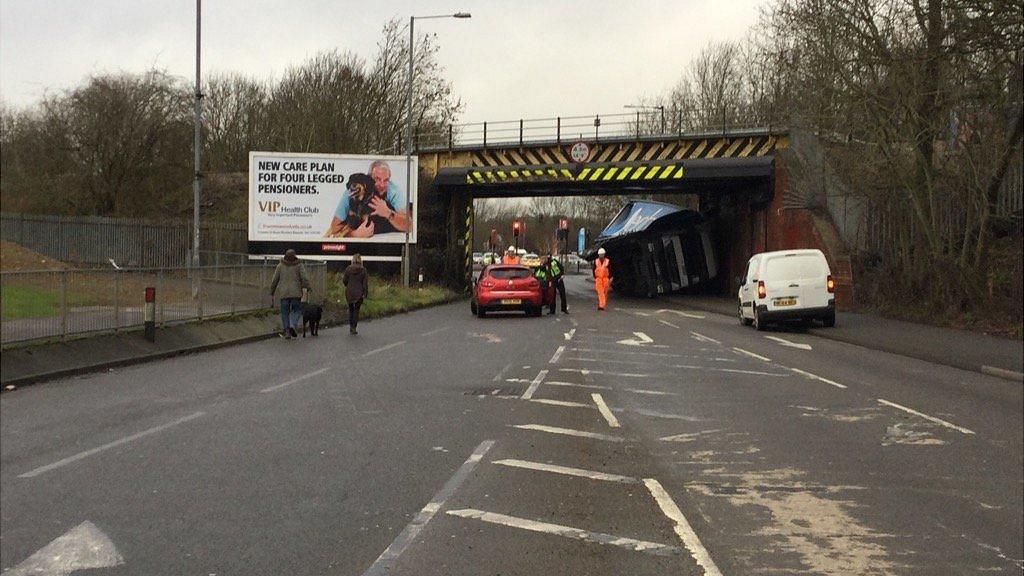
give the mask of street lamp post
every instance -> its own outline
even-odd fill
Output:
[[[406,165],[406,198],[407,204],[405,208],[409,215],[409,219],[404,241],[402,271],[405,288],[410,285],[410,230],[413,224],[411,205],[411,176],[412,164],[411,159],[414,147],[413,138],[412,106],[413,102],[414,67],[414,24],[416,19],[457,18],[470,18],[472,14],[465,12],[459,12],[454,14],[450,14],[427,16],[410,16],[410,36],[407,99],[406,140],[407,144]]]
[[[193,185],[194,199],[193,222],[193,265],[197,267],[200,263],[199,247],[200,243],[200,205],[201,183],[201,101],[202,97],[200,72],[201,36],[201,0],[196,0],[197,11],[196,16],[196,70],[194,116],[194,178]]]
[[[660,110],[661,116],[661,133],[665,134],[666,125],[665,118],[665,107],[662,105],[655,106],[647,105],[626,105],[623,107],[627,109],[650,110]]]

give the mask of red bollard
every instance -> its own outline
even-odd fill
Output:
[[[145,292],[144,319],[144,338],[151,342],[155,342],[155,287],[146,287]]]

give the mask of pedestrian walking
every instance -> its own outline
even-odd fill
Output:
[[[565,286],[563,277],[564,275],[564,269],[560,261],[552,255],[548,256],[548,268],[553,285],[558,294],[561,305],[561,311],[565,314],[569,313],[567,303]],[[555,314],[555,298],[552,296],[549,309],[549,314]]]
[[[598,301],[598,310],[604,310],[607,302],[607,295],[611,280],[610,261],[606,256],[606,252],[604,248],[598,249],[598,258],[594,261],[593,270],[593,274],[595,281],[595,289],[597,293]]]
[[[296,327],[301,318],[302,307],[301,302],[304,295],[310,288],[311,283],[307,272],[293,249],[288,249],[281,261],[277,266],[273,275],[270,286],[271,296],[279,299],[282,327],[281,337],[288,339],[297,337]]]
[[[360,254],[355,254],[343,274],[342,281],[346,288],[345,292],[349,310],[349,328],[350,334],[358,334],[357,329],[361,304],[368,294],[368,275],[362,264],[362,260]]]

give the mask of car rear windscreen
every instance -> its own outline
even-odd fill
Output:
[[[812,255],[795,255],[772,258],[767,262],[765,279],[770,281],[787,280],[801,280],[827,277],[824,260],[820,256]]]
[[[496,279],[521,279],[530,277],[531,273],[529,270],[513,268],[508,268],[504,269],[495,269],[490,272],[490,276]]]

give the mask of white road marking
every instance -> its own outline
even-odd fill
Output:
[[[717,340],[703,335],[696,332],[691,331],[690,333],[692,337],[699,341],[706,342],[710,342],[716,344],[721,344],[721,342]]]
[[[613,428],[619,428],[621,425],[617,419],[611,411],[601,395],[598,393],[592,393],[591,395],[601,414],[606,420],[609,426]]]
[[[704,430],[696,432],[673,435],[659,438],[660,441],[677,442],[689,442],[695,440],[703,435],[710,434],[723,431],[723,429],[712,429],[710,430]]]
[[[530,425],[513,425],[514,428],[566,435],[608,441],[621,442],[625,439],[621,437],[564,428],[541,425],[528,424]]]
[[[705,315],[669,309],[660,309],[656,311],[659,313],[672,313],[684,317],[696,319],[704,319],[707,317]]]
[[[89,521],[85,521],[50,543],[13,568],[3,572],[3,576],[29,576],[33,575],[56,576],[65,576],[79,570],[119,566],[124,564],[124,560],[112,542],[102,531]]]
[[[743,355],[757,359],[767,362],[771,362],[771,359],[757,354],[737,347],[733,347],[733,350]]]
[[[507,459],[495,461],[492,463],[506,466],[540,471],[599,480],[630,484],[640,483],[638,479],[632,477],[568,467],[513,459]]]
[[[511,383],[529,383],[533,381],[531,379],[519,378],[509,378],[504,381]]]
[[[260,391],[262,393],[266,393],[275,391],[295,383],[320,375],[328,371],[328,368],[324,368],[308,374],[306,374],[280,384],[265,388]]]
[[[422,337],[425,337],[433,335],[441,332],[448,329],[449,328],[448,326],[444,326],[421,334]]]
[[[795,368],[788,368],[792,371],[802,375],[808,378],[817,380],[829,384],[838,388],[845,389],[847,388],[847,386],[802,370]]]
[[[564,334],[565,341],[566,340],[571,340],[575,333],[576,329],[577,328],[573,328]]]
[[[558,381],[548,381],[544,384],[549,385],[568,387],[574,387],[591,389],[608,390],[612,390],[613,388],[609,386],[594,385],[586,384],[581,384],[568,382]]]
[[[654,342],[649,336],[642,332],[633,332],[635,338],[625,339],[616,342],[620,344],[634,346],[643,346],[651,344]]]
[[[882,399],[876,399],[880,403],[892,407],[923,418],[949,428],[960,432],[964,434],[972,435],[976,433],[970,430],[953,424],[944,420],[931,416],[925,414],[907,407]]]
[[[527,400],[531,399],[541,383],[544,379],[548,373],[548,370],[541,370],[524,393],[521,399]]]
[[[658,504],[662,511],[674,524],[674,530],[699,566],[703,569],[705,576],[722,576],[721,572],[716,565],[710,555],[685,517],[670,496],[656,479],[646,478],[644,483]]]
[[[680,329],[680,326],[664,320],[659,320],[659,322],[665,325],[678,329]]]
[[[766,372],[749,370],[718,368],[704,368],[705,370],[752,375],[775,377],[786,377],[789,375],[783,374]],[[700,367],[694,366],[676,366],[680,368],[688,368],[701,369]]]
[[[635,314],[635,315],[643,317],[650,317],[652,313],[638,311],[636,310],[616,307],[612,310],[618,311]]]
[[[405,341],[397,341],[379,348],[366,352],[361,356],[365,357],[402,345],[406,343]]]
[[[763,336],[767,339],[775,341],[785,346],[805,350],[812,350],[812,347],[808,344],[792,342],[779,337],[771,336]]]
[[[187,422],[205,415],[205,412],[197,412],[190,415],[168,423],[148,429],[89,450],[84,451],[51,464],[40,467],[20,475],[19,478],[31,478],[52,470],[91,456],[112,448],[128,443],[146,436]]]
[[[586,531],[571,527],[510,516],[473,509],[449,510],[448,515],[479,520],[490,523],[512,527],[535,532],[550,534],[587,542],[618,546],[630,550],[661,556],[667,556],[679,553],[679,549],[674,547],[661,544],[600,533]]]
[[[495,440],[486,440],[480,444],[434,497],[417,515],[364,573],[363,576],[380,576],[392,573],[393,566],[398,557],[411,545],[419,533],[471,473],[477,464],[494,444]]]
[[[593,409],[592,405],[583,403],[550,399],[528,399],[529,402],[544,404],[563,407],[573,407]]]
[[[500,381],[509,368],[511,368],[512,364],[513,363],[507,363],[499,372],[493,379],[493,381]]]
[[[591,348],[575,347],[566,350],[574,352],[587,352],[607,355],[611,354],[633,356],[649,356],[671,358],[694,358],[707,359],[707,354],[678,354],[659,352],[651,352],[631,349],[627,350],[626,349],[612,350]],[[701,348],[696,351],[709,352],[713,352],[714,349]],[[731,358],[727,361],[733,361]]]
[[[557,362],[564,351],[566,346],[559,346],[552,357],[549,361],[550,364],[558,363]]]
[[[675,393],[659,391],[654,390],[638,389],[625,389],[625,391],[633,393],[648,395],[665,396],[675,396]]]
[[[633,378],[647,378],[651,376],[649,374],[629,373],[619,373],[585,369],[564,368],[558,370],[564,372],[573,372],[580,373],[584,375],[595,374]]]

